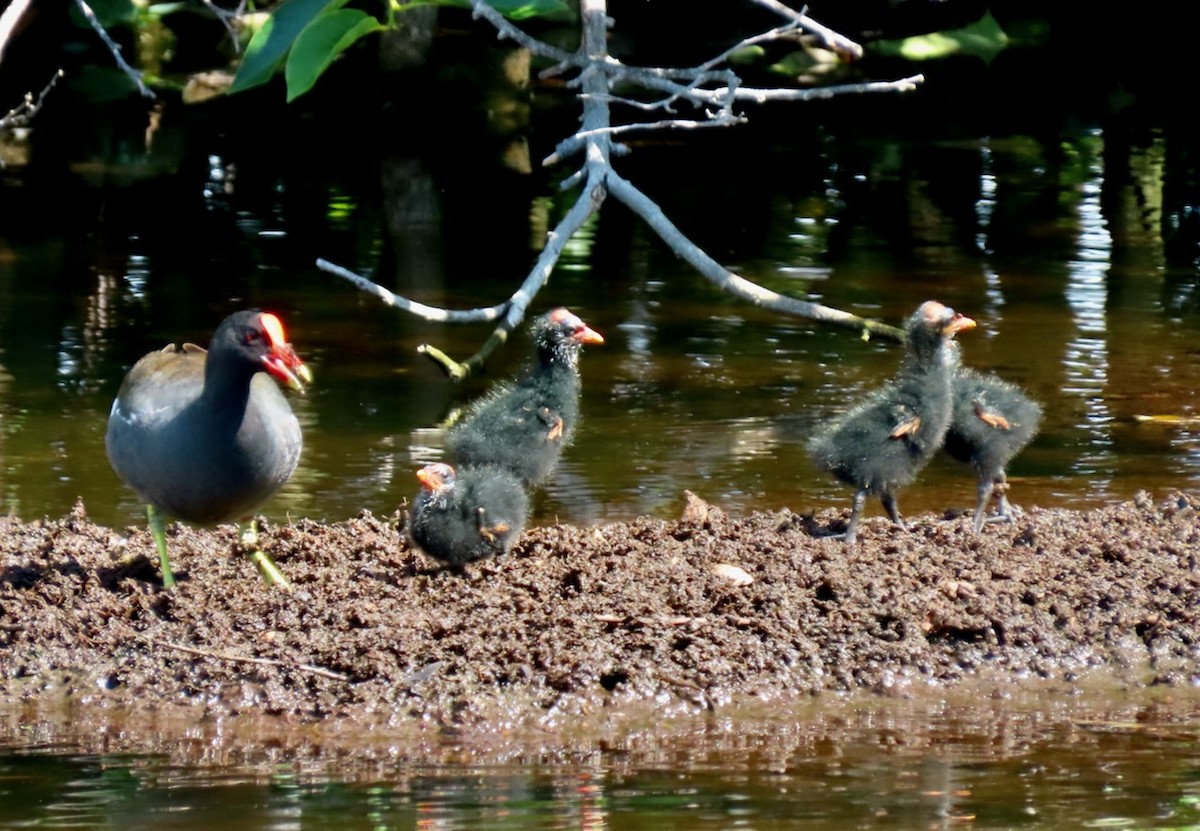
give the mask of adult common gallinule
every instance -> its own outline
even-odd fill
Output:
[[[815,464],[857,488],[846,532],[840,535],[848,544],[855,541],[859,518],[868,494],[877,494],[893,523],[906,528],[899,511],[895,491],[912,480],[941,446],[951,419],[951,380],[955,362],[948,344],[957,332],[974,327],[976,322],[935,301],[925,301],[909,319],[906,326],[907,341],[905,355],[895,377],[810,441],[809,452]]]
[[[312,376],[286,339],[283,327],[277,316],[256,309],[232,313],[217,328],[207,351],[194,345],[170,346],[142,357],[127,374],[111,409],[106,434],[107,455],[114,470],[147,504],[148,521],[159,552],[164,586],[171,587],[175,581],[169,562],[162,514],[202,525],[242,519],[268,499],[288,480],[298,463],[302,442],[300,425],[272,377],[301,392]],[[250,556],[268,583],[287,585],[286,579],[258,547],[253,523],[242,533],[243,543],[253,547]]]
[[[997,501],[997,513],[992,519],[996,521],[1012,521],[1013,517],[1007,494],[1008,486],[1006,470],[1009,461],[1033,439],[1039,428],[1042,415],[1042,407],[1016,386],[994,375],[986,375],[958,365],[953,376],[953,408],[951,424],[945,439],[944,448],[954,459],[971,464],[978,476],[977,503],[973,523],[974,530],[978,532],[984,526],[987,507],[994,495]],[[954,358],[958,358],[959,350],[954,348]]]
[[[416,473],[422,487],[411,508],[410,533],[413,540],[425,553],[448,564],[457,565],[507,553],[523,529],[529,511],[529,500],[519,480],[508,470],[496,466],[460,467],[457,471],[445,462],[424,466]]]
[[[446,437],[446,447],[451,460],[459,466],[493,465],[508,469],[526,486],[541,484],[551,476],[564,449],[572,440],[579,418],[580,381],[578,359],[584,344],[603,344],[603,337],[569,310],[559,307],[537,318],[531,328],[536,357],[512,382],[498,385],[474,405]]]

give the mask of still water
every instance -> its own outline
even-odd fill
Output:
[[[531,244],[570,202],[551,188],[505,188],[503,176],[479,190],[409,163],[403,169],[430,218],[394,217],[395,195],[345,191],[343,181],[250,180],[244,188],[238,172],[262,162],[209,154],[201,192],[173,216],[155,201],[180,195],[146,185],[104,191],[75,185],[99,216],[57,224],[35,204],[24,218],[11,202],[0,243],[0,510],[26,518],[63,515],[80,498],[93,519],[120,527],[141,520],[141,508],[108,467],[102,447],[107,410],[125,370],[138,356],[171,341],[205,342],[214,324],[232,309],[256,304],[278,310],[317,378],[306,397],[293,399],[307,443],[297,476],[264,513],[338,520],[365,509],[387,515],[415,491],[414,469],[441,456],[441,421],[526,357],[524,336],[496,355],[485,376],[457,388],[415,350],[427,341],[463,358],[484,342],[488,328],[430,325],[391,309],[312,265],[319,256],[371,274],[381,283],[422,301],[459,307],[493,304],[515,289],[532,260]],[[1194,265],[1172,265],[1164,255],[1162,189],[1128,169],[1159,171],[1169,137],[1160,133],[1113,148],[1098,128],[1046,142],[1023,136],[965,141],[819,142],[800,151],[778,148],[758,161],[743,147],[644,148],[624,168],[720,261],[774,289],[896,323],[931,296],[977,318],[980,328],[961,337],[967,361],[1020,383],[1047,407],[1043,433],[1012,465],[1013,499],[1020,505],[1086,507],[1200,484],[1200,331]],[[756,309],[721,294],[676,258],[614,203],[574,243],[534,308],[570,305],[607,339],[583,356],[585,422],[557,477],[536,499],[536,521],[588,523],[678,512],[684,488],[732,511],[782,508],[806,511],[847,504],[845,488],[807,463],[806,435],[895,370],[897,347]],[[974,498],[970,472],[941,460],[900,497],[906,513],[969,507]],[[702,152],[737,153],[735,168],[704,187],[663,173],[697,163]],[[458,217],[467,211],[498,219],[473,224]]]
[[[990,700],[835,700],[755,714],[668,721],[570,749],[497,751],[447,739],[420,756],[402,745],[383,754],[292,756],[285,750],[242,755],[204,743],[197,728],[195,740],[140,753],[121,750],[123,730],[112,728],[107,736],[74,737],[69,727],[26,722],[15,747],[0,738],[0,828],[176,829],[631,829],[929,829],[1200,828],[1200,701],[1193,695],[1166,701],[1143,695],[1115,706],[1111,689],[1102,708],[1061,694],[1011,694]]]
[[[553,177],[516,175],[446,147],[448,158],[364,153],[331,125],[291,124],[238,139],[235,130],[193,130],[186,160],[168,177],[130,167],[80,168],[64,180],[26,183],[6,173],[0,198],[0,510],[28,519],[65,514],[81,498],[92,519],[118,527],[141,523],[142,509],[109,468],[102,449],[106,413],[124,372],[140,355],[173,340],[202,342],[229,310],[254,305],[278,310],[317,381],[295,401],[307,447],[296,476],[263,513],[337,521],[365,509],[388,515],[415,491],[414,469],[441,456],[443,419],[525,358],[523,338],[494,356],[487,375],[456,389],[415,350],[428,341],[461,358],[483,343],[486,328],[431,325],[397,313],[313,266],[323,256],[426,303],[463,307],[499,303],[521,282],[544,233],[570,204]],[[879,121],[826,119],[820,129],[777,120],[765,129],[637,148],[618,164],[696,242],[732,269],[775,290],[894,322],[933,296],[980,321],[962,340],[967,361],[1021,384],[1047,407],[1043,432],[1010,468],[1016,504],[1083,507],[1200,486],[1200,336],[1196,254],[1170,235],[1195,217],[1195,137],[1159,123],[1120,124],[1094,117],[996,132],[955,128],[891,100],[873,109]],[[0,827],[105,828],[949,828],[1200,828],[1200,716],[1187,691],[1166,691],[1166,702],[1130,703],[1118,689],[1078,712],[1057,695],[1021,703],[821,703],[812,710],[709,720],[672,734],[660,725],[561,753],[482,754],[450,744],[441,755],[407,758],[403,746],[371,763],[298,763],[282,754],[246,760],[207,756],[197,744],[120,741],[124,723],[83,736],[35,717],[6,716],[0,747]],[[536,496],[534,522],[594,523],[679,512],[685,488],[730,511],[847,507],[849,493],[807,463],[804,438],[896,368],[896,347],[751,308],[709,287],[622,208],[611,204],[572,244],[534,309],[567,304],[607,338],[583,356],[585,421],[555,480]],[[970,507],[975,493],[969,473],[939,459],[899,499],[907,514]]]

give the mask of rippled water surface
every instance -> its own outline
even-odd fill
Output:
[[[447,738],[420,755],[400,742],[383,753],[296,757],[285,751],[238,756],[235,740],[216,755],[200,740],[161,745],[155,752],[83,751],[67,732],[29,721],[14,746],[0,738],[0,828],[359,829],[659,829],[1111,828],[1200,829],[1200,713],[1193,695],[1085,707],[1062,693],[993,700],[849,700],[785,707],[772,713],[673,720],[582,744],[582,749],[496,752]],[[126,730],[117,719],[106,735],[115,748]]]
[[[863,139],[747,158],[743,147],[646,148],[627,165],[683,227],[731,268],[776,290],[897,323],[925,298],[936,297],[977,318],[981,327],[962,336],[966,360],[1021,384],[1047,407],[1040,438],[1012,465],[1014,501],[1025,506],[1086,506],[1200,484],[1200,371],[1195,270],[1168,264],[1161,234],[1163,203],[1144,204],[1153,180],[1129,179],[1129,165],[1167,153],[1166,135],[1112,148],[1099,128],[1044,142],[1023,136],[954,142]],[[19,223],[0,230],[0,492],[4,511],[28,518],[63,515],[81,497],[94,519],[119,526],[140,521],[142,509],[110,470],[103,452],[104,418],[124,372],[138,356],[171,340],[204,341],[225,312],[252,304],[278,309],[317,377],[307,397],[293,399],[307,438],[300,470],[265,513],[337,520],[366,509],[387,515],[415,490],[414,469],[441,455],[443,419],[525,358],[525,336],[495,356],[485,377],[455,388],[415,349],[429,341],[462,358],[481,345],[489,329],[428,324],[389,308],[312,265],[321,256],[367,272],[402,294],[459,307],[500,301],[521,280],[533,254],[528,244],[565,205],[565,197],[489,189],[483,196],[455,180],[441,187],[438,222],[394,227],[384,205],[330,183],[305,186],[299,206],[288,202],[295,179],[240,182],[237,160],[210,156],[206,197],[177,220],[163,221],[153,193],[130,190],[96,200],[101,219],[63,227]],[[536,500],[537,520],[585,523],[678,512],[685,487],[732,511],[788,507],[801,512],[847,504],[846,489],[809,465],[803,444],[810,432],[895,371],[896,346],[753,308],[712,288],[613,204],[575,242],[534,309],[569,304],[607,338],[583,356],[585,422],[558,475]],[[907,513],[968,507],[974,496],[969,471],[939,460],[900,499]],[[734,148],[740,153],[709,188],[670,180],[669,171]],[[502,218],[489,224],[451,221],[477,203]],[[419,167],[404,169],[436,193],[437,177]]]

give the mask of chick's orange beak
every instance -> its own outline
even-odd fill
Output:
[[[977,324],[975,320],[964,315],[956,313],[947,326],[946,331],[949,336],[955,336],[958,332],[969,330],[975,328]]]
[[[602,335],[589,327],[585,324],[582,329],[574,334],[573,338],[577,341],[584,344],[604,344],[604,339]]]

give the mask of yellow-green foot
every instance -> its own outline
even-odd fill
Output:
[[[247,524],[240,527],[240,540],[248,558],[252,561],[265,582],[269,585],[275,585],[290,591],[291,585],[284,575],[259,547],[256,521],[252,520]]]
[[[162,515],[151,505],[147,505],[147,515],[149,527],[159,553],[163,586],[167,589],[173,588],[176,583],[169,561],[166,539],[165,525]]]

